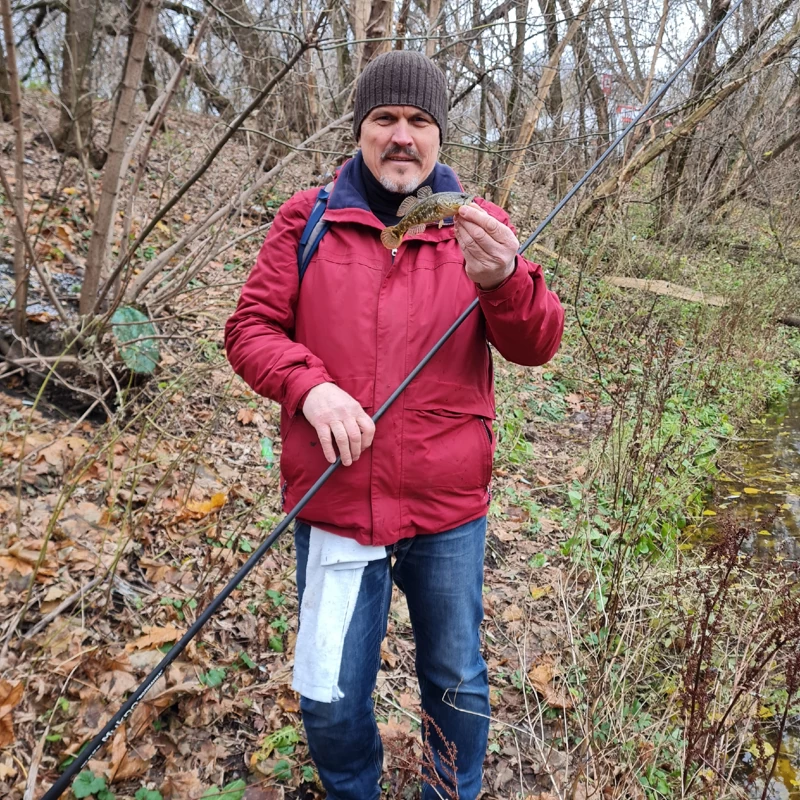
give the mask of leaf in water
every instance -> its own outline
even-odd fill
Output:
[[[156,329],[150,320],[141,312],[130,306],[125,306],[118,309],[111,318],[112,333],[119,346],[120,357],[129,369],[135,373],[150,374],[155,370],[160,358],[160,353],[157,340],[153,339],[157,334]]]
[[[269,468],[273,467],[274,459],[274,453],[271,439],[268,437],[264,437],[260,440],[261,454],[266,463]]]
[[[745,487],[742,491],[746,494],[751,495],[759,494],[760,490],[756,488],[749,487]]]
[[[763,536],[771,536],[771,532],[768,530],[763,529],[759,531],[758,530],[758,535]]]
[[[763,741],[760,743],[754,742],[747,750],[747,752],[751,753],[756,759],[769,758],[775,754],[775,749],[769,742]]]
[[[703,511],[703,516],[716,516],[718,512],[708,509],[707,509]]]

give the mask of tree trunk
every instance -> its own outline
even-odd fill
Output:
[[[67,155],[79,156],[81,152],[91,148],[92,120],[92,96],[90,87],[91,63],[93,40],[99,8],[98,0],[69,0],[63,49],[60,97],[60,116],[58,126],[52,137],[57,148]]]
[[[594,191],[590,197],[581,203],[576,214],[576,222],[583,220],[593,211],[619,192],[622,186],[628,182],[646,166],[672,147],[677,142],[695,130],[696,126],[731,96],[748,83],[752,76],[782,58],[794,48],[800,38],[800,17],[788,32],[766,53],[751,66],[746,73],[719,88],[712,94],[684,120],[635,154],[622,170],[601,183]]]
[[[80,299],[80,314],[87,315],[94,311],[101,273],[106,265],[108,246],[112,232],[121,177],[120,173],[125,151],[125,143],[134,109],[134,101],[140,83],[150,30],[157,11],[158,0],[140,0],[135,26],[131,37],[117,106],[112,125],[108,148],[108,159],[104,170],[101,195],[97,216],[90,241]]]
[[[155,67],[149,51],[145,58],[142,77],[142,89],[148,109],[157,101],[159,95]]]
[[[684,171],[693,142],[694,131],[689,131],[669,152],[664,172],[657,224],[657,230],[662,230],[668,226],[678,201]],[[719,33],[700,51],[690,90],[690,98],[699,98],[712,81],[716,64],[717,44],[720,37]],[[732,0],[712,0],[709,16],[699,38],[704,39],[726,14]],[[695,99],[692,107],[696,107],[699,101]]]
[[[7,122],[12,119],[12,108],[9,81],[4,48],[0,47],[0,112],[2,115],[2,121]]]
[[[581,72],[586,85],[595,116],[598,132],[598,140],[596,146],[596,153],[598,157],[610,139],[607,99],[603,92],[588,50],[588,38],[586,32],[580,26],[574,34],[572,46],[576,61],[580,66]],[[573,12],[569,0],[560,0],[563,15],[567,19],[573,19]]]
[[[562,132],[563,101],[560,71],[560,66],[555,72],[546,103],[547,109],[552,121],[553,139],[558,139]],[[546,40],[548,59],[552,59],[559,47],[558,28],[558,23],[556,11],[556,0],[539,0],[539,5],[544,21],[546,32]],[[553,171],[553,183],[552,187],[556,196],[560,198],[566,191],[567,176],[564,165],[565,147],[555,144],[553,153],[556,167]]]
[[[14,33],[10,0],[0,0],[0,12],[2,16],[5,50],[7,58],[7,73],[11,114],[15,136],[14,145],[15,179],[14,196],[6,199],[14,203],[17,222],[12,226],[14,243],[14,269],[15,283],[13,323],[14,333],[21,338],[26,336],[28,276],[25,263],[24,229],[25,212],[24,203],[24,140],[22,122],[21,95],[17,65]]]
[[[565,48],[569,44],[591,7],[593,0],[586,0],[577,15],[573,19],[555,51],[550,57],[543,71],[533,103],[528,107],[518,136],[511,155],[509,165],[503,179],[498,204],[506,208],[510,197],[511,190],[525,158],[525,151],[531,139],[540,115],[546,102]]]
[[[521,114],[519,110],[521,105],[520,100],[524,78],[524,48],[527,26],[527,18],[528,0],[515,0],[516,15],[516,32],[515,43],[509,55],[511,64],[512,80],[506,105],[505,124],[502,129],[498,143],[498,151],[491,166],[490,182],[485,191],[490,199],[496,199],[504,157],[504,153],[510,142],[514,140],[519,125]]]
[[[247,0],[221,0],[220,5],[228,15],[226,20],[231,30],[233,38],[245,61],[247,78],[254,96],[272,79],[275,53],[270,38],[259,31],[259,20],[255,17]],[[278,98],[270,97],[257,114],[256,125],[258,129],[278,138],[290,139],[292,132],[302,134],[304,130],[308,96],[299,82],[294,85],[288,84],[284,87],[285,94]],[[268,170],[290,150],[282,143],[268,139],[259,151],[259,156],[265,155],[264,168]],[[241,24],[230,21],[235,20]]]
[[[344,45],[336,48],[337,60],[337,70],[339,86],[343,89],[351,84],[354,80],[353,67],[348,47]],[[348,19],[344,5],[344,0],[341,0],[339,7],[332,10],[332,23],[334,38],[339,41],[346,42],[348,31]]]
[[[229,99],[222,95],[212,79],[207,73],[203,65],[196,61],[189,66],[189,73],[192,79],[205,98],[207,103],[224,121],[229,122],[236,117],[236,110]],[[164,52],[168,54],[178,66],[182,63],[184,55],[182,48],[164,34],[158,34],[158,45]]]
[[[363,70],[364,66],[376,56],[391,49],[391,38],[392,12],[393,4],[392,0],[372,0],[369,17],[365,32],[367,40],[362,51],[362,60],[359,71]]]
[[[410,0],[402,0],[398,16],[395,45],[395,50],[401,50],[404,48],[410,10]]]
[[[425,52],[428,57],[432,57],[438,48],[439,43],[438,39],[439,19],[442,7],[442,0],[428,0],[428,36],[425,46]]]
[[[479,147],[475,172],[477,181],[481,182],[481,169],[486,150],[487,142],[487,94],[485,74],[486,66],[486,60],[482,34],[478,33],[476,44],[478,55],[478,63],[480,70],[480,95],[478,119],[478,131]],[[480,19],[480,0],[473,0],[473,27],[477,29]]]

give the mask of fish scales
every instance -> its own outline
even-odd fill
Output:
[[[381,238],[382,243],[390,250],[398,247],[403,238],[408,232],[417,233],[416,229],[429,223],[438,221],[441,227],[443,220],[455,214],[460,206],[468,204],[474,199],[474,195],[456,192],[439,192],[420,199],[408,211],[395,226],[389,226],[382,231]]]

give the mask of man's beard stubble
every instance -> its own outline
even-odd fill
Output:
[[[384,188],[391,192],[406,194],[411,194],[417,189],[421,182],[421,177],[410,177],[406,179],[393,179],[386,176],[381,176],[379,181]],[[392,145],[381,154],[381,160],[385,161],[390,158],[397,155],[402,155],[413,159],[419,164],[421,164],[421,159],[418,152],[413,148],[406,148]]]
[[[381,176],[380,181],[381,185],[390,192],[401,194],[411,194],[417,189],[421,182],[419,178],[410,178],[406,181],[401,182],[393,180],[386,176]]]

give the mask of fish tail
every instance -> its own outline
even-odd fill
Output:
[[[403,233],[398,230],[399,226],[390,226],[383,229],[380,236],[382,244],[388,249],[394,249],[400,246],[403,237]]]

